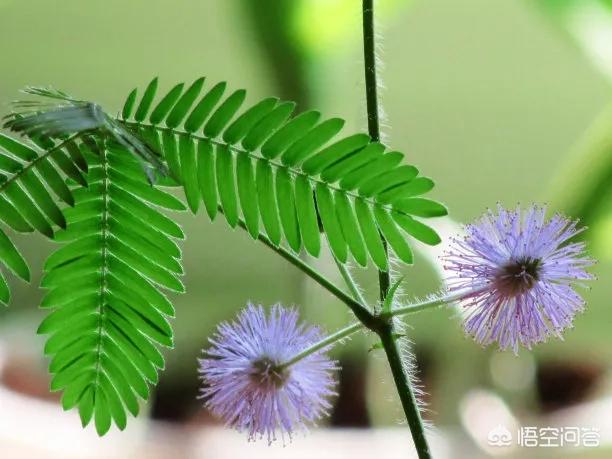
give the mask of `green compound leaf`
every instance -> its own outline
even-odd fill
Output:
[[[66,228],[66,220],[57,202],[58,200],[69,206],[74,205],[74,198],[70,189],[66,184],[66,176],[80,183],[85,182],[84,176],[67,150],[74,142],[64,142],[57,145],[48,139],[43,140],[34,138],[32,144],[23,143],[0,133],[0,221],[14,232],[27,233],[35,230],[50,238],[53,237],[54,227]],[[20,252],[4,230],[0,226],[0,263],[24,281],[30,281],[30,272],[27,264]],[[10,300],[10,291],[5,278],[0,273],[0,303],[7,304]],[[47,148],[42,151],[39,145]]]
[[[285,243],[297,254],[303,249],[314,257],[320,255],[320,231],[324,233],[333,254],[342,263],[349,261],[349,254],[359,265],[366,266],[370,258],[379,269],[387,270],[389,265],[380,237],[384,239],[402,261],[412,263],[411,237],[430,245],[440,242],[435,230],[416,219],[443,216],[448,212],[443,205],[421,196],[433,188],[433,180],[420,176],[417,167],[403,163],[405,155],[396,151],[387,151],[383,144],[372,142],[367,134],[338,135],[345,123],[341,118],[322,119],[318,111],[308,111],[292,117],[295,104],[268,97],[245,109],[246,91],[237,90],[224,97],[226,83],[219,83],[207,91],[204,87],[204,78],[200,78],[188,87],[183,83],[178,83],[156,103],[157,80],[153,80],[146,89],[133,118],[109,119],[105,125],[126,148],[143,160],[156,159],[150,152],[159,152],[172,176],[162,184],[183,186],[191,212],[197,212],[202,202],[211,220],[221,211],[231,227],[244,225],[254,239],[263,234],[275,245]],[[29,190],[46,218],[57,224],[63,223],[57,210],[31,186]],[[169,220],[161,219],[155,226],[156,230],[172,236],[178,235]],[[38,214],[29,208],[30,224],[40,230],[47,230]],[[147,213],[133,199],[126,211],[145,219]],[[128,114],[137,103],[131,91],[122,113]],[[89,111],[83,109],[81,116],[100,115],[96,106]],[[173,288],[179,287],[167,279],[161,284]],[[59,195],[67,193],[53,180]],[[15,165],[7,161],[4,167],[11,170]],[[79,124],[93,125],[92,119]]]
[[[245,91],[239,89],[223,99],[226,83],[220,83],[205,92],[190,113],[185,113],[182,105],[177,109],[186,120],[183,126],[173,120],[164,119],[147,126],[163,137],[189,135],[197,144],[195,159],[190,153],[186,164],[177,160],[176,140],[164,142],[161,151],[178,181],[184,188],[192,212],[197,210],[196,191],[212,220],[221,209],[232,228],[242,219],[253,239],[264,233],[276,246],[284,240],[296,254],[303,249],[314,257],[320,254],[320,230],[324,233],[334,255],[342,262],[347,262],[349,253],[363,267],[370,257],[380,269],[388,270],[388,263],[380,237],[384,238],[400,259],[407,263],[412,263],[412,253],[406,235],[428,244],[438,244],[439,238],[432,228],[415,219],[446,215],[446,208],[437,202],[419,197],[434,188],[431,178],[421,177],[414,166],[403,164],[404,154],[395,151],[387,152],[384,145],[371,142],[366,133],[337,138],[345,122],[338,118],[322,120],[319,111],[309,111],[290,117],[296,105],[269,97],[243,110]],[[138,120],[125,117],[118,121],[129,129],[136,129]],[[193,105],[192,87],[199,84],[200,79],[178,99],[177,107],[185,97]],[[195,133],[203,127],[203,135]],[[199,187],[195,187],[194,173]]]
[[[74,190],[75,206],[64,211],[67,229],[57,232],[55,239],[65,243],[46,260],[42,286],[49,290],[40,305],[49,312],[37,332],[49,335],[44,352],[51,357],[52,390],[63,390],[62,403],[64,409],[78,407],[84,427],[93,419],[98,435],[104,435],[114,423],[121,431],[127,426],[127,412],[135,416],[139,413],[138,398],[147,399],[149,395],[148,385],[157,383],[159,370],[164,368],[164,360],[157,346],[173,347],[173,335],[169,320],[174,314],[174,309],[162,290],[182,292],[180,252],[174,240],[183,238],[182,229],[158,209],[181,210],[185,207],[172,195],[150,185],[137,159],[119,144],[106,141],[96,156],[82,147],[89,166],[87,188]]]

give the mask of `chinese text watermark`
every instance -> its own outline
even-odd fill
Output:
[[[502,425],[499,425],[490,431],[487,437],[487,441],[490,446],[505,447],[511,446],[515,444],[521,447],[534,448],[541,447],[545,448],[558,447],[581,447],[592,448],[600,446],[600,432],[598,428],[592,427],[540,427],[530,426],[520,427],[517,431],[515,435]]]

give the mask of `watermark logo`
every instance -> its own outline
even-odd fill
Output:
[[[509,446],[512,444],[512,434],[507,428],[502,425],[499,425],[490,431],[487,437],[488,444],[491,446],[496,446],[500,447]]]
[[[600,446],[600,432],[598,428],[590,427],[544,427],[526,426],[518,429],[514,445],[515,444],[521,447],[529,448],[574,447],[581,447],[592,448]],[[498,447],[507,447],[513,445],[513,435],[504,425],[499,425],[489,432],[487,439],[489,446]]]

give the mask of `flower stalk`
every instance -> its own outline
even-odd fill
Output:
[[[464,297],[469,293],[461,292],[442,297],[438,297],[391,310],[387,313],[382,313],[376,317],[382,323],[389,324],[392,318],[406,315],[423,311],[428,309],[432,309],[458,301]],[[334,333],[311,345],[295,356],[280,365],[281,368],[285,368],[299,361],[312,354],[329,347],[366,328],[362,322],[357,322],[341,329]]]
[[[312,354],[327,348],[364,328],[363,324],[361,322],[357,322],[342,329],[313,344],[305,349],[301,352],[285,362],[281,363],[278,367],[281,369],[286,368],[296,363]]]
[[[388,318],[410,314],[434,308],[453,303],[462,299],[467,295],[474,293],[468,290],[454,293],[445,296],[432,298],[393,309],[387,313],[380,314],[383,317],[388,317]]]

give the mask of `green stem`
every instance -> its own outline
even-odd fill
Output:
[[[380,129],[377,74],[375,48],[374,11],[373,0],[363,0],[363,43],[364,59],[365,79],[368,132],[373,142],[380,142]],[[380,301],[383,302],[387,294],[390,287],[390,275],[388,271],[378,271],[380,291]],[[387,253],[387,245],[385,239],[382,238],[385,253]]]
[[[339,261],[334,257],[334,261],[335,261],[339,271],[350,290],[353,295],[352,297],[362,304],[367,306],[367,302],[363,296],[359,287],[353,279],[351,274],[347,267]]]
[[[351,335],[364,328],[364,323],[357,322],[342,329],[324,338],[318,342],[310,346],[286,362],[280,365],[280,367],[287,367],[291,365],[313,353],[318,351],[323,348],[331,345]],[[415,313],[457,301],[463,297],[466,293],[461,293],[442,297],[435,298],[425,301],[408,305],[404,307],[395,309],[386,314],[382,314],[379,318],[388,324],[391,318]]]
[[[279,368],[285,368],[320,350],[325,348],[340,340],[344,339],[362,329],[364,326],[361,322],[357,322],[340,330],[312,345],[279,366]]]
[[[371,329],[375,327],[375,318],[365,305],[354,299],[349,295],[308,264],[288,250],[271,242],[266,236],[260,233],[257,239],[267,246],[293,265],[305,273],[333,295],[346,304],[360,321],[367,327]],[[241,218],[237,224],[243,229],[248,230],[245,223]],[[218,209],[222,214],[222,208]]]
[[[395,332],[392,320],[388,320],[386,326],[378,328],[377,332],[380,337],[392,371],[394,379],[411,432],[418,455],[420,459],[427,459],[431,457],[425,437],[423,424],[410,381],[402,364],[400,352],[394,337]],[[374,11],[373,0],[363,0],[362,6],[363,20],[363,40],[368,128],[369,134],[373,141],[380,141],[379,110],[377,88],[377,79],[375,49]],[[380,300],[383,304],[390,287],[390,276],[388,271],[378,271]],[[386,243],[383,237],[383,243],[386,253],[387,249]]]
[[[419,459],[430,459],[431,455],[424,431],[423,423],[411,383],[403,364],[400,350],[394,335],[395,333],[393,325],[390,322],[385,331],[381,331],[379,335],[391,369],[395,384],[398,389],[399,396],[401,401],[418,455]]]
[[[368,129],[372,141],[377,142],[380,140],[380,129],[377,88],[377,77],[375,51],[374,14],[373,5],[373,0],[363,0],[363,38],[365,77]]]
[[[446,296],[433,298],[420,302],[411,304],[398,308],[394,309],[387,313],[382,315],[383,318],[389,318],[419,312],[423,310],[437,307],[457,301],[466,296],[466,290]]]

